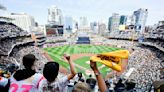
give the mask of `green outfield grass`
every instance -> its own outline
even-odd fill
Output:
[[[44,50],[48,52],[48,53],[54,61],[58,62],[59,64],[67,69],[69,69],[69,65],[66,61],[65,63],[62,58],[63,54],[67,53],[68,54],[72,55],[73,54],[88,53],[97,54],[105,52],[109,52],[119,50],[123,48],[115,48],[107,46],[99,45],[92,45],[88,44],[90,45],[67,45],[55,47],[48,48],[44,48]],[[88,63],[87,64],[87,60],[88,62],[90,57],[88,56],[84,56],[86,57],[82,57],[75,60],[74,63],[79,65],[80,66],[85,68],[83,69],[90,69],[90,67]],[[104,75],[102,76],[106,76],[107,73],[111,71],[111,69],[107,67],[102,67],[100,70],[100,72]],[[85,74],[85,70],[80,69],[79,67],[75,67],[77,72],[82,72],[87,78],[86,72]],[[103,65],[101,63],[97,63],[97,66],[100,67]]]

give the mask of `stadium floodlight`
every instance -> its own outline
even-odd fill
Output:
[[[6,10],[6,6],[5,8],[4,6],[0,4],[0,10]]]

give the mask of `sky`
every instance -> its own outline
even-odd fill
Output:
[[[147,8],[148,10],[148,17],[146,25],[152,25],[156,23],[161,20],[164,20],[164,0],[0,0],[0,4],[1,4],[6,7],[8,12],[12,12],[17,13],[23,12],[28,14],[34,17],[36,22],[37,22],[40,24],[45,24],[47,23],[48,9],[50,6],[55,5],[60,9],[62,10],[63,16],[71,16],[76,20],[77,20],[82,16],[86,16],[89,22],[98,21],[102,21],[105,23],[109,22],[108,21],[108,19],[112,14],[113,13],[118,13],[121,15],[132,15],[133,13],[133,11],[137,10],[140,8]]]

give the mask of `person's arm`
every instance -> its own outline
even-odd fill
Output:
[[[68,76],[68,80],[72,79],[76,74],[74,66],[70,58],[70,56],[66,55],[64,55],[64,60],[65,58],[66,62],[67,60],[70,66],[71,75],[70,73]]]
[[[98,82],[98,87],[99,85],[100,92],[107,92],[107,88],[104,80],[97,67],[96,62],[90,61],[90,66],[94,72],[95,75]]]

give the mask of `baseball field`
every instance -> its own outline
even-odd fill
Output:
[[[69,65],[68,62],[64,61],[62,57],[63,57],[63,54],[67,54],[71,55],[71,60],[73,61],[75,68],[77,72],[82,72],[85,77],[88,77],[91,73],[92,75],[92,71],[89,64],[90,56],[94,56],[93,55],[105,52],[109,52],[119,50],[123,48],[116,48],[108,46],[100,45],[90,45],[92,44],[86,45],[77,44],[75,45],[68,45],[53,47],[48,48],[44,48],[44,49],[50,56],[54,61],[59,63],[61,67],[63,67],[67,69],[67,70],[69,69]],[[97,63],[97,65],[99,69],[103,76],[104,76],[108,75],[106,74],[112,71],[111,70],[109,67],[107,67],[100,63]]]

